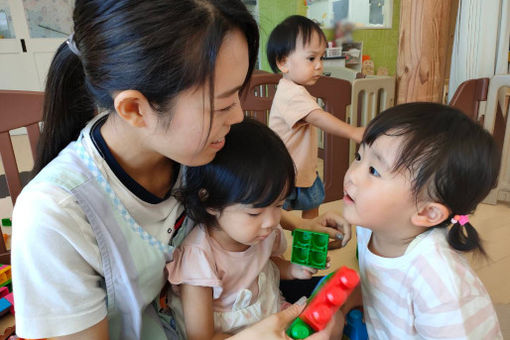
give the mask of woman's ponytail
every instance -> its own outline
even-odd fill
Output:
[[[474,227],[468,222],[462,224],[458,221],[452,220],[453,224],[448,233],[448,242],[451,247],[455,249],[463,252],[467,252],[475,250],[479,251],[482,255],[486,256],[486,252],[482,246],[478,233]]]
[[[37,158],[34,165],[33,174],[35,175],[45,166],[58,155],[58,153],[72,141],[76,139],[81,130],[95,114],[94,101],[87,91],[82,63],[79,58],[70,49],[65,41],[59,47],[52,61],[47,77],[43,113],[43,127],[37,150]]]

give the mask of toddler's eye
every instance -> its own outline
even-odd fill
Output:
[[[360,152],[356,152],[355,156],[355,160],[358,161],[362,160],[361,159],[361,155],[358,153]]]
[[[315,59],[315,57],[309,57],[309,60],[313,62]]]
[[[369,169],[370,174],[376,177],[380,177],[380,175],[376,169],[374,167],[370,166]]]

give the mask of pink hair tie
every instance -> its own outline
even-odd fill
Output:
[[[454,224],[458,223],[462,226],[463,226],[470,221],[468,215],[456,215],[451,219],[451,223]]]

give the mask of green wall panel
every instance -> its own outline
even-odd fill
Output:
[[[354,32],[353,37],[354,41],[363,41],[363,54],[368,55],[374,61],[375,69],[382,66],[387,68],[390,75],[394,75],[396,71],[396,67],[398,52],[399,29],[400,15],[400,0],[393,0],[393,6],[392,29],[361,29]]]
[[[355,41],[363,41],[363,54],[369,55],[374,62],[376,71],[381,66],[387,67],[390,75],[395,75],[398,50],[400,7],[400,0],[393,0],[393,16],[391,29],[361,29],[354,32],[353,37]],[[259,16],[260,34],[261,38],[260,43],[261,70],[271,71],[266,56],[266,49],[267,39],[273,28],[288,16],[295,14],[306,15],[306,8],[304,0],[259,0]]]

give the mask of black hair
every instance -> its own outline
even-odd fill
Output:
[[[48,163],[70,142],[77,138],[80,131],[99,110],[114,111],[113,95],[117,91],[131,89],[140,91],[155,110],[161,113],[169,111],[173,99],[181,92],[194,86],[208,83],[212,113],[214,94],[214,71],[217,55],[225,35],[233,29],[238,29],[246,36],[249,52],[249,66],[244,85],[248,82],[257,57],[259,36],[257,24],[240,0],[155,0],[147,1],[125,0],[76,0],[73,14],[74,28],[74,40],[80,57],[73,53],[65,41],[58,49],[50,67],[46,84],[43,120],[43,129],[38,148],[38,155],[34,168],[35,175]]]
[[[314,33],[317,33],[322,42],[326,45],[327,41],[324,33],[317,23],[303,16],[298,15],[294,15],[287,18],[275,27],[268,38],[267,47],[267,56],[269,64],[274,73],[278,73],[279,69],[278,70],[277,62],[290,55],[295,49],[298,38],[301,38],[303,46],[306,46],[310,41]]]
[[[455,215],[467,215],[472,213],[478,205],[496,185],[500,167],[500,158],[499,151],[490,133],[473,121],[469,117],[453,107],[434,103],[409,103],[393,107],[381,113],[369,123],[363,137],[362,143],[371,146],[380,135],[395,136],[402,136],[404,140],[393,168],[395,172],[405,170],[411,174],[413,195],[418,203],[420,195],[426,195],[431,199],[446,206],[451,211],[451,215],[435,227],[446,227],[451,224],[450,220]],[[478,250],[485,255],[477,232],[469,222],[462,227],[458,222],[453,224],[448,234],[448,242],[454,249],[462,251]]]
[[[183,203],[189,216],[197,223],[202,223],[208,226],[217,226],[217,221],[215,217],[207,212],[208,207],[220,211],[233,204],[244,204],[256,207],[266,207],[280,199],[287,197],[294,188],[295,180],[295,169],[291,156],[281,139],[266,125],[246,117],[243,122],[233,125],[226,139],[224,147],[219,151],[211,163],[196,167],[187,167],[184,172],[183,187],[175,194]]]

